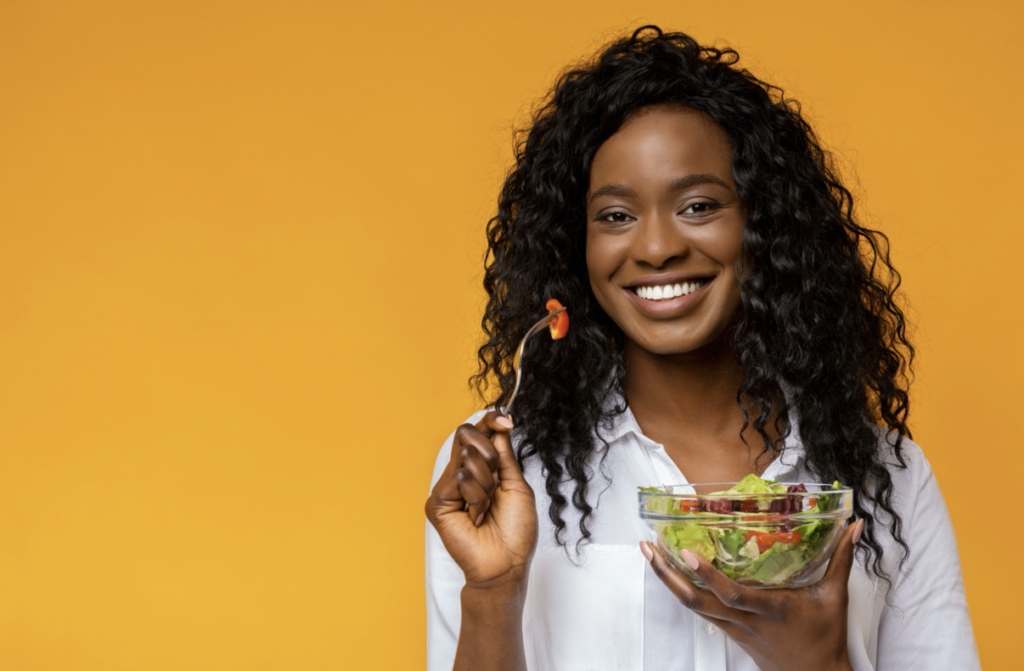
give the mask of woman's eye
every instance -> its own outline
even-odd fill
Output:
[[[716,203],[704,201],[698,201],[691,204],[682,210],[680,214],[706,214],[718,208]]]
[[[624,223],[630,220],[630,216],[625,213],[621,212],[609,212],[598,217],[599,220],[614,223]]]

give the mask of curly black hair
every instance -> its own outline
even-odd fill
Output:
[[[704,113],[722,127],[732,143],[732,173],[748,215],[742,238],[741,303],[733,332],[733,348],[745,378],[736,398],[749,422],[764,441],[761,455],[780,453],[794,410],[809,469],[825,481],[838,480],[855,489],[855,515],[865,520],[863,559],[882,580],[891,581],[882,563],[879,529],[886,527],[902,550],[901,565],[908,551],[892,501],[893,485],[878,435],[884,433],[899,467],[906,468],[900,445],[910,434],[907,424],[909,375],[914,352],[897,298],[900,277],[890,262],[887,237],[856,222],[852,194],[841,182],[831,156],[823,149],[796,102],[738,65],[739,55],[732,49],[703,46],[687,35],[646,26],[606,47],[593,62],[563,74],[516,142],[515,165],[503,184],[496,216],[489,221],[484,286],[489,298],[482,322],[487,341],[478,349],[479,372],[470,379],[486,403],[499,406],[508,398],[515,383],[512,361],[519,339],[553,296],[571,309],[572,328],[555,355],[531,354],[515,409],[520,463],[535,455],[543,466],[558,542],[564,544],[566,498],[560,484],[573,480],[572,504],[580,511],[580,541],[588,539],[590,459],[604,429],[625,409],[622,387],[626,372],[620,331],[598,304],[590,288],[585,257],[586,224],[585,205],[591,162],[599,147],[637,111],[652,105],[681,105]],[[752,418],[744,407],[759,409]]]

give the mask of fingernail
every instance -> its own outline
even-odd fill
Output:
[[[645,558],[649,562],[653,560],[653,553],[649,546],[648,542],[640,541],[640,549]]]
[[[699,562],[696,556],[687,550],[683,548],[680,552],[681,557],[691,569],[696,570],[699,568]]]
[[[479,527],[482,523],[483,520],[485,516],[485,512],[480,514],[477,518],[475,522],[475,526]]]
[[[509,418],[504,416],[500,416],[495,419],[496,423],[501,426],[508,429],[512,429],[514,426],[512,420]]]
[[[852,543],[855,544],[859,541],[863,530],[864,524],[864,520],[862,519],[856,523],[856,527],[853,532],[852,539]]]

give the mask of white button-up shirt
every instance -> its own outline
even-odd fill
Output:
[[[688,482],[661,445],[645,437],[628,409],[592,456],[593,475],[587,499],[595,509],[589,521],[592,538],[575,553],[578,512],[570,505],[565,510],[567,549],[557,544],[548,514],[549,499],[538,459],[527,460],[525,476],[536,493],[540,540],[531,566],[523,622],[526,655],[530,671],[757,671],[754,661],[720,629],[686,609],[654,574],[639,550],[639,541],[652,539],[638,512],[637,487]],[[903,522],[903,533],[911,551],[903,570],[898,569],[899,550],[886,532],[881,534],[885,564],[894,581],[888,603],[885,585],[856,560],[849,580],[848,648],[852,665],[858,671],[910,669],[972,671],[980,668],[967,607],[957,548],[949,515],[929,464],[917,444],[903,440],[907,470],[891,467],[894,504]],[[461,619],[460,593],[465,577],[444,548],[436,529],[426,524],[426,574],[428,671],[452,669]],[[795,430],[762,477],[779,481],[816,482],[806,468],[800,438]],[[438,480],[451,456],[451,435],[438,454],[431,486]],[[802,645],[800,637],[793,637],[792,646]],[[482,412],[467,420],[475,424]]]

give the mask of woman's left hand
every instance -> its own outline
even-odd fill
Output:
[[[847,652],[847,611],[849,598],[847,585],[853,561],[853,550],[863,525],[863,519],[844,530],[824,576],[817,584],[795,589],[757,589],[740,585],[723,574],[702,558],[690,553],[684,559],[692,566],[690,559],[698,563],[695,571],[708,587],[703,589],[697,587],[671,566],[651,543],[640,544],[655,573],[686,607],[719,627],[749,654],[763,671],[798,671],[804,669],[819,671],[852,670]]]

